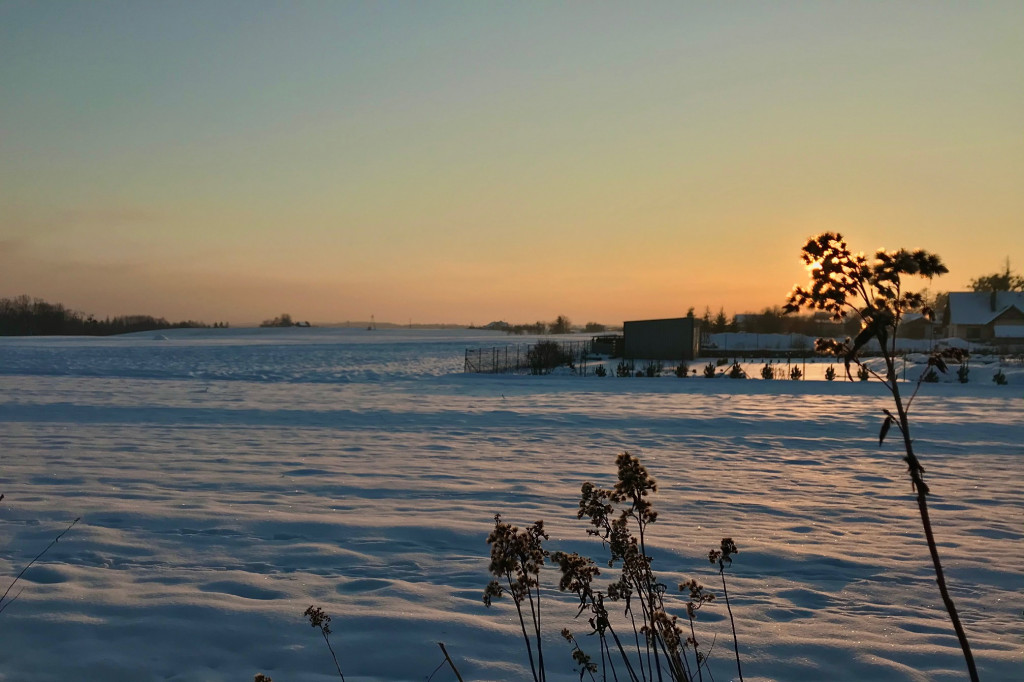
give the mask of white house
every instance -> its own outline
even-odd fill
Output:
[[[1017,344],[1024,343],[1024,292],[1001,292],[950,292],[944,318],[947,336],[974,341]]]

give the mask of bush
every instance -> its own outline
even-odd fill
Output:
[[[685,361],[681,361],[674,369],[674,375],[679,378],[687,378],[689,375],[689,366]]]
[[[998,385],[1007,385],[1008,381],[1006,377],[1001,368],[993,375],[993,381]]]
[[[552,368],[564,365],[574,366],[574,359],[571,353],[565,352],[557,341],[540,341],[527,351],[527,358],[530,368],[531,374],[548,374]]]
[[[929,367],[928,369],[921,378],[921,381],[927,383],[939,383],[939,377],[934,367]]]
[[[798,365],[792,365],[790,372],[790,380],[799,380],[803,378],[803,373],[801,369]]]
[[[831,365],[827,368],[826,368],[824,376],[827,381],[834,381],[836,376],[836,372],[833,366]]]
[[[660,376],[663,370],[663,364],[659,361],[649,361],[645,364],[644,371],[644,375],[647,377],[656,377]]]
[[[957,372],[957,377],[960,383],[968,383],[969,379],[969,372],[970,372],[967,362],[961,364]]]
[[[727,376],[732,379],[746,379],[747,377],[746,373],[741,367],[738,362],[734,362],[728,371]]]
[[[763,380],[774,380],[774,370],[771,363],[766,363],[761,369],[760,373]]]
[[[716,378],[716,367],[714,363],[708,363],[704,368],[703,373],[706,378]]]
[[[617,363],[616,370],[616,377],[629,377],[633,376],[634,365],[632,361],[621,360]]]
[[[608,373],[603,364],[598,364],[595,368],[594,372],[596,376],[601,377],[605,377]]]
[[[860,381],[866,381],[870,378],[870,373],[866,366],[861,364],[862,365],[858,365],[857,376]]]

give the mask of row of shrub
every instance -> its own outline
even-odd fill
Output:
[[[665,368],[660,361],[648,361],[638,369],[634,361],[620,360],[616,367],[615,377],[661,377]],[[797,380],[804,379],[804,373],[799,365],[782,366],[778,364],[766,363],[760,370],[761,380],[778,380],[782,379]],[[703,377],[708,378],[715,378],[723,376],[734,379],[743,379],[750,378],[738,362],[733,362],[727,370],[718,371],[718,367],[725,366],[727,362],[720,359],[718,363],[709,363],[703,367]],[[691,371],[687,363],[682,362],[672,369],[677,378],[684,378],[697,375],[697,369]],[[934,367],[930,367],[921,380],[926,383],[935,383],[939,381],[939,375]],[[866,366],[860,364],[853,375],[860,381],[867,381],[870,377],[870,372]],[[957,378],[960,383],[968,383],[969,367],[964,362],[957,371]],[[1008,379],[1000,368],[991,379],[998,385],[1008,385]],[[834,381],[838,376],[834,365],[829,365],[823,374],[827,381]],[[603,365],[598,365],[594,371],[595,375],[602,377],[607,376],[608,372]]]
[[[647,361],[639,370],[633,360],[620,360],[615,369],[615,377],[647,377],[651,378],[662,376],[665,366],[659,361]],[[703,377],[708,378],[715,378],[721,376],[736,379],[748,379],[746,372],[738,362],[733,362],[731,366],[719,373],[718,368],[729,363],[722,359],[717,363],[708,363],[703,369]],[[768,363],[761,369],[761,378],[767,380],[785,378],[785,373],[782,367]],[[681,362],[671,370],[676,378],[686,378],[697,375],[697,369],[691,370],[687,362]],[[792,380],[799,380],[803,378],[803,372],[798,365],[792,365],[788,372],[788,378]],[[607,376],[608,372],[603,365],[598,365],[593,373],[601,377]],[[831,365],[826,371],[826,378],[831,381],[837,376],[834,369]],[[866,372],[863,379],[867,379]]]
[[[960,383],[968,384],[970,370],[967,364],[963,362],[957,370],[957,378]],[[928,371],[923,375],[921,380],[926,383],[937,383],[940,379],[939,375],[935,367],[929,367]],[[992,381],[998,385],[1008,385],[1008,379],[1000,367],[992,377]]]

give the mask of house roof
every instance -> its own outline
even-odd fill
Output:
[[[931,322],[924,315],[920,313],[909,312],[902,315],[902,324],[914,323],[918,323],[923,320],[925,322]]]
[[[948,323],[958,325],[984,325],[989,323],[1012,307],[1016,308],[1024,314],[1024,292],[1001,292],[950,292],[949,297],[949,316]]]

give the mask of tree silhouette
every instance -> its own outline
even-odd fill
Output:
[[[550,324],[549,328],[550,334],[566,334],[571,332],[571,321],[566,315],[559,315],[554,322]]]
[[[290,327],[295,325],[290,314],[286,313],[281,314],[281,315],[270,320],[266,320],[260,323],[259,327]]]
[[[1024,291],[1024,276],[1011,272],[1009,259],[1007,258],[1004,271],[982,276],[971,280],[969,285],[972,290],[976,292],[1009,291]]]

